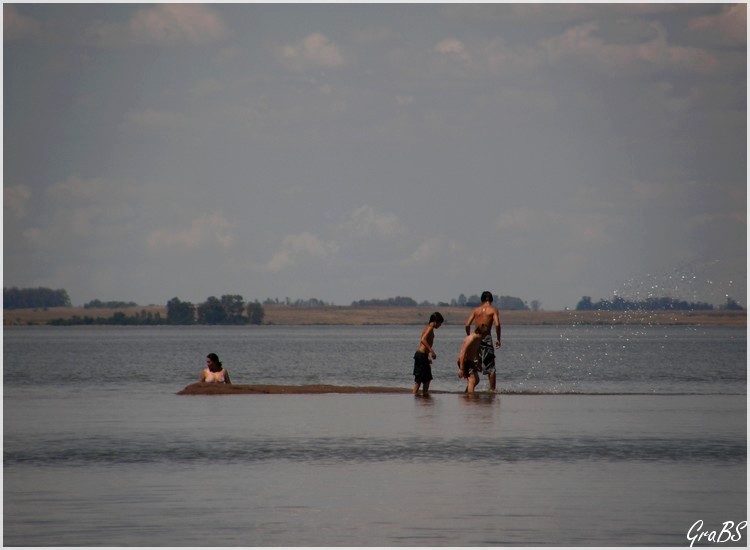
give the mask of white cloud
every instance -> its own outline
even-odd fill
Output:
[[[441,237],[428,237],[420,242],[417,247],[403,263],[408,266],[411,265],[415,266],[435,263],[442,259],[453,264],[451,257],[464,249],[458,241]]]
[[[551,62],[555,62],[566,59],[578,59],[588,62],[592,62],[594,67],[609,72],[636,69],[641,66],[656,69],[669,67],[697,72],[710,72],[718,66],[718,60],[708,52],[699,48],[669,46],[664,28],[656,24],[649,24],[653,32],[653,37],[644,41],[624,44],[618,43],[609,43],[604,39],[597,22],[588,22],[568,29],[562,35],[543,41],[542,46]]]
[[[31,197],[31,190],[28,186],[22,185],[16,185],[18,186],[4,187],[4,196],[3,201],[5,214],[10,213],[17,218],[23,218],[26,213],[26,206]]]
[[[721,41],[731,44],[745,44],[747,40],[747,5],[743,2],[722,7],[721,13],[714,15],[697,17],[690,20],[688,24],[688,29],[694,31],[704,31],[714,35]]]
[[[273,255],[270,261],[265,266],[268,271],[275,273],[295,265],[298,261],[311,258],[316,259],[322,259],[336,254],[338,247],[334,242],[326,242],[314,235],[308,232],[303,232],[298,234],[288,235],[283,240],[280,251]]]
[[[339,226],[337,234],[344,238],[370,238],[374,237],[383,238],[392,238],[404,233],[404,229],[396,214],[381,212],[367,205],[364,205],[355,209],[344,223]]]
[[[233,224],[227,221],[225,217],[219,213],[201,215],[192,221],[189,227],[184,229],[158,229],[151,232],[147,239],[148,246],[153,249],[175,248],[192,249],[205,245],[217,245],[224,249],[228,248],[234,243]]]
[[[199,4],[163,4],[138,9],[128,23],[122,24],[99,21],[91,24],[84,34],[85,40],[101,47],[117,47],[129,45],[144,45],[151,44],[168,45],[191,44],[206,44],[224,39],[229,36],[229,31],[221,18],[209,7]]]
[[[293,67],[297,69],[305,69],[311,66],[316,67],[328,67],[333,68],[338,67],[344,64],[344,57],[337,45],[321,33],[312,33],[299,42],[294,44],[283,47],[283,57],[292,63]]]
[[[576,250],[584,248],[590,249],[613,242],[609,229],[620,222],[618,217],[610,215],[602,209],[580,212],[574,216],[568,215],[561,210],[535,209],[522,207],[503,212],[499,215],[494,226],[503,239],[518,247],[527,247],[537,239],[542,238],[549,244],[558,243],[568,249]]]
[[[453,38],[440,41],[434,48],[434,51],[459,61],[468,61],[470,57],[465,45],[460,41]]]
[[[131,20],[129,26],[134,40],[149,43],[174,43],[178,42],[197,43],[205,43],[226,37],[229,33],[222,20],[207,6],[198,4],[166,4],[153,7],[139,9]]]
[[[8,41],[39,37],[41,33],[41,26],[35,19],[21,15],[11,4],[4,4],[3,9],[3,40]]]

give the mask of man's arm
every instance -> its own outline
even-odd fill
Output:
[[[496,347],[501,347],[501,325],[499,319],[499,315],[497,309],[493,312],[496,334]]]

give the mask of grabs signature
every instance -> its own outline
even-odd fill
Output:
[[[687,539],[690,540],[690,548],[696,543],[704,542],[717,543],[736,542],[741,541],[744,535],[743,531],[747,530],[747,521],[742,521],[736,524],[732,521],[727,521],[722,524],[721,530],[703,530],[704,524],[703,520],[698,520],[692,525],[687,534]]]

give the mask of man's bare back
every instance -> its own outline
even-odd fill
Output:
[[[465,325],[466,333],[468,336],[471,332],[471,328],[472,324],[482,329],[486,334],[490,334],[493,326],[495,327],[497,339],[496,343],[496,347],[501,347],[499,313],[497,309],[489,303],[485,302],[473,310]]]
[[[498,309],[492,305],[493,297],[492,292],[486,291],[481,296],[482,304],[473,309],[465,324],[465,328],[467,336],[471,334],[471,327],[473,323],[476,328],[484,334],[483,343],[480,351],[482,358],[482,366],[489,379],[490,391],[493,392],[496,390],[496,381],[495,358],[492,341],[491,334],[492,327],[495,326],[496,340],[494,347],[501,348],[501,328]]]

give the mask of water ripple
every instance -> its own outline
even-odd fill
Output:
[[[742,463],[746,461],[746,442],[724,438],[694,440],[681,438],[637,438],[573,437],[539,438],[516,437],[492,440],[465,438],[425,439],[390,438],[278,438],[202,440],[121,440],[114,438],[103,438],[79,440],[48,440],[40,445],[15,449],[7,444],[4,453],[4,465],[63,465],[218,462],[231,463],[249,463],[274,460],[315,463],[365,463],[395,461],[482,463],[543,461],[560,462],[593,461],[699,462]]]

